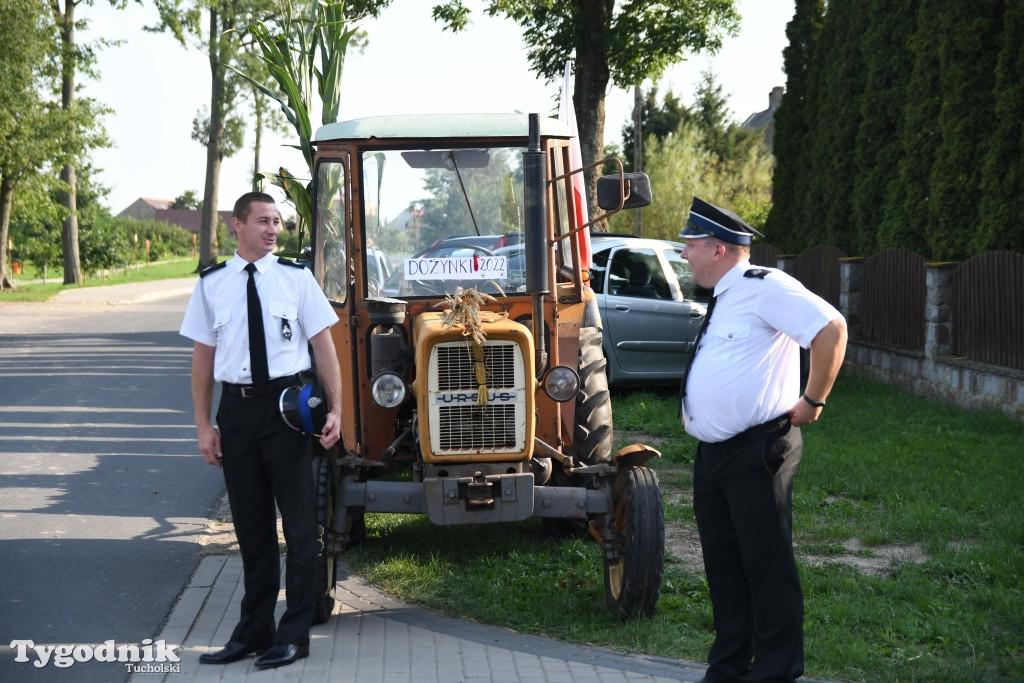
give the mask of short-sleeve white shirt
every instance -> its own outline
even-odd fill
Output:
[[[274,378],[292,375],[311,368],[308,339],[339,321],[337,316],[309,269],[279,263],[275,255],[269,254],[255,263],[257,270],[254,274],[262,308],[270,377]],[[250,384],[252,380],[249,356],[247,288],[249,274],[244,269],[248,262],[236,255],[223,266],[209,272],[197,283],[190,300],[180,329],[181,335],[203,344],[216,347],[214,362],[214,378],[218,381],[236,384]]]
[[[806,348],[829,321],[842,317],[838,310],[808,290],[796,279],[780,270],[764,268],[769,273],[763,277],[744,277],[752,265],[744,260],[725,274],[715,287],[716,304],[690,370],[682,412],[686,431],[703,442],[723,441],[747,429],[788,413],[800,396],[799,347]]]

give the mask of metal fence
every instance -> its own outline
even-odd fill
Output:
[[[1001,251],[981,253],[958,266],[953,276],[953,301],[952,305],[953,349],[954,354],[990,364],[1024,370],[1024,254]]]

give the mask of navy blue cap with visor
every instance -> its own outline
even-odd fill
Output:
[[[689,216],[684,230],[679,234],[679,238],[695,238],[714,237],[724,242],[740,245],[750,245],[754,236],[764,239],[764,235],[745,222],[742,218],[732,212],[715,206],[694,196]]]
[[[288,387],[281,392],[279,399],[279,411],[286,424],[293,429],[307,435],[320,436],[325,425],[327,414],[327,408],[319,381],[315,381],[310,384]]]

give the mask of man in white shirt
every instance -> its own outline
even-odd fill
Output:
[[[844,359],[847,337],[846,322],[837,310],[786,273],[772,268],[752,268],[749,260],[751,239],[760,234],[736,215],[695,197],[686,227],[680,236],[687,243],[682,255],[689,261],[694,282],[714,292],[681,392],[681,412],[686,431],[699,440],[694,469],[694,505],[714,614],[716,637],[709,654],[709,666],[705,682],[794,681],[803,673],[803,597],[792,546],[792,485],[802,454],[801,426],[817,421]],[[801,395],[799,347],[810,348],[810,372]]]
[[[226,664],[257,653],[257,668],[277,668],[309,655],[309,633],[315,608],[315,565],[318,549],[310,438],[288,426],[280,413],[279,398],[283,390],[311,380],[311,347],[328,410],[319,437],[323,448],[329,449],[340,439],[340,370],[329,328],[339,319],[309,270],[272,255],[282,223],[272,196],[249,192],[235,203],[231,225],[238,237],[236,257],[204,270],[190,300],[180,333],[193,340],[192,392],[200,452],[208,464],[222,467],[243,563],[245,589],[239,621],[226,647],[200,656],[201,663]],[[275,506],[280,510],[287,548],[286,571],[287,608],[278,625],[273,617],[280,585],[280,565]],[[223,383],[215,428],[210,419],[215,382]]]

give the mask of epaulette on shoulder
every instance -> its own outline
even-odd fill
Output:
[[[205,277],[209,274],[218,270],[226,266],[228,261],[223,261],[207,267],[200,272],[200,277]]]
[[[279,256],[277,260],[280,264],[298,268],[304,268],[304,265],[293,260],[284,258]]]
[[[752,268],[744,271],[744,277],[751,278],[764,279],[771,271],[766,269],[760,268]]]

